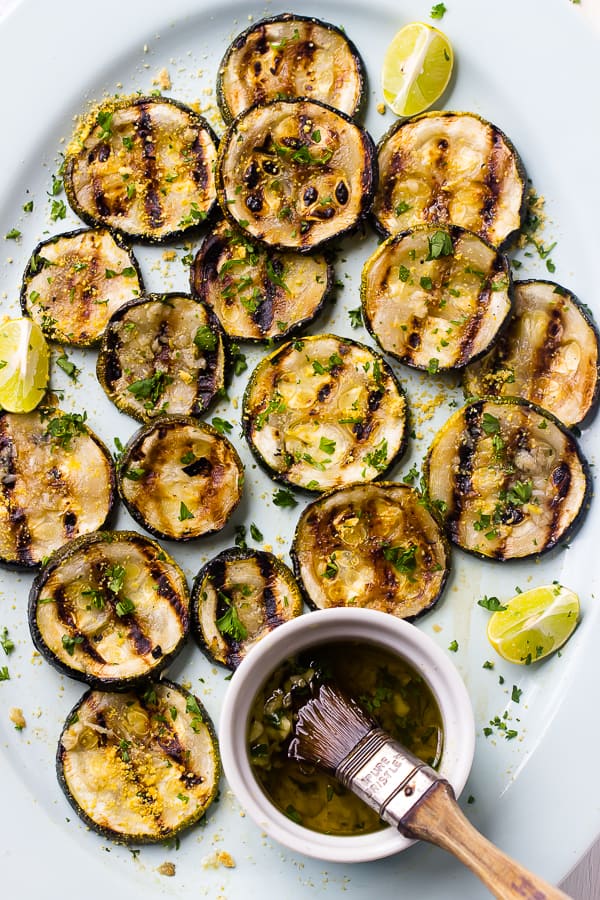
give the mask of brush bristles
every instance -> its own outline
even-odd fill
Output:
[[[295,736],[289,747],[288,755],[293,758],[317,765],[333,773],[364,736],[377,726],[354,700],[346,696],[330,685],[322,685],[316,697],[312,698],[299,710],[297,722],[294,730]]]

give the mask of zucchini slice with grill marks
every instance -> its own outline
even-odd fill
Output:
[[[393,235],[380,245],[364,266],[361,285],[362,305],[365,323],[384,351],[394,356],[404,364],[434,372],[446,369],[460,368],[487,351],[510,316],[512,291],[510,268],[507,258],[474,233],[455,226],[441,227],[432,225]]]
[[[201,416],[225,385],[225,352],[221,327],[213,312],[205,305],[187,295],[173,294],[150,294],[121,308],[111,319],[105,332],[97,364],[97,377],[108,396],[118,408],[139,420],[147,422],[165,413]]]
[[[358,480],[371,481],[381,476],[405,452],[407,437],[407,404],[403,393],[390,368],[381,356],[362,344],[332,335],[318,335],[287,343],[261,361],[250,378],[243,400],[243,430],[253,454],[274,479],[312,491],[322,491]]]
[[[34,567],[68,541],[103,527],[111,512],[115,499],[115,472],[110,453],[103,443],[85,423],[86,414],[65,413],[53,407],[44,406],[28,414],[0,413],[0,562],[21,567]]]
[[[140,295],[143,289],[139,267],[131,251],[120,237],[103,228],[78,230],[58,235],[37,245],[27,265],[21,293],[21,306],[24,314],[32,317],[41,327],[47,337],[64,344],[87,346],[95,344],[100,340],[110,316],[125,303]]]
[[[285,101],[274,101],[252,107],[237,118],[221,142],[217,170],[217,184],[220,205],[228,217],[251,237],[279,249],[311,250],[354,229],[370,208],[376,183],[376,164],[375,149],[371,137],[347,116],[321,103],[299,98]]]
[[[214,169],[217,153],[215,135],[205,119],[183,104],[170,98],[136,97],[110,99],[99,106],[83,120],[68,148],[65,158],[64,185],[68,200],[76,214],[88,224],[102,224],[132,237],[150,242],[160,242],[201,224],[213,210],[216,200]]]
[[[247,236],[230,224],[223,223],[206,238],[191,267],[191,290],[213,309],[228,336],[237,341],[257,341],[283,339],[301,329],[316,317],[333,290],[334,276],[332,265],[321,255],[309,256],[291,252],[276,253],[248,240]]]
[[[600,346],[597,330],[587,310],[570,291],[551,281],[529,280],[514,283],[514,314],[508,328],[487,356],[464,370],[463,385],[466,396],[520,396],[548,410],[568,427],[582,422],[593,408],[598,396]]]
[[[216,796],[221,769],[217,740],[213,724],[199,699],[177,684],[163,680],[138,689],[122,693],[93,690],[86,693],[69,714],[58,743],[57,760],[58,780],[70,804],[85,824],[103,836],[119,843],[152,843],[172,838],[201,819]]]
[[[211,659],[232,669],[236,668],[255,643],[281,624],[301,614],[303,609],[302,595],[291,571],[271,553],[233,547],[224,551],[205,565],[197,575],[192,592],[192,626],[198,643]]]
[[[61,672],[99,689],[119,689],[131,687],[137,682],[159,673],[172,661],[183,645],[189,625],[189,594],[185,577],[180,568],[157,543],[135,532],[98,532],[72,541],[55,554],[34,581],[29,598],[29,623],[34,644],[47,661]]]
[[[239,502],[244,480],[243,465],[233,445],[212,426],[185,416],[165,416],[140,429],[130,439],[120,460],[117,475],[120,495],[132,517],[146,530],[160,538],[185,541],[217,532],[223,528]]]
[[[454,414],[436,435],[427,456],[424,472],[430,499],[442,511],[449,537],[460,547],[479,556],[501,560],[537,556],[567,537],[582,518],[590,500],[591,482],[588,466],[573,436],[551,414],[520,398],[474,401]]]
[[[316,19],[289,13],[258,21],[240,34],[229,47],[219,67],[217,86],[217,101],[226,123],[255,103],[283,97],[305,97],[321,101],[352,116],[357,112],[364,94],[366,75],[364,65],[356,47],[338,27]]]
[[[373,206],[373,214],[376,225],[383,234],[388,235],[425,223],[455,224],[475,232],[496,246],[508,244],[520,229],[524,215],[526,194],[526,177],[523,165],[512,143],[496,126],[473,113],[459,112],[430,112],[396,123],[383,137],[378,147],[380,177],[379,188]]]
[[[411,620],[428,611],[439,599],[446,583],[450,564],[450,547],[434,514],[425,506],[419,494],[408,486],[394,483],[354,484],[331,492],[309,504],[299,519],[291,551],[295,571],[310,606],[315,609],[344,606],[372,608]]]

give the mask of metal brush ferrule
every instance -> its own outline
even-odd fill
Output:
[[[382,729],[374,729],[366,734],[342,761],[335,772],[336,778],[378,812],[381,819],[397,827],[400,822],[436,782],[441,780],[436,772],[392,739]]]

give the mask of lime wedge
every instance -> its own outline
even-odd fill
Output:
[[[505,610],[495,612],[489,619],[487,633],[490,643],[503,658],[513,663],[526,664],[542,659],[560,648],[573,633],[579,620],[580,608],[578,595],[557,583],[552,585],[537,587],[517,595],[507,602]]]
[[[424,23],[412,23],[402,28],[394,37],[385,54],[382,73],[382,83],[384,98],[389,107],[399,116],[412,116],[425,110],[435,102],[443,93],[449,81],[453,65],[453,51],[447,36],[437,29]]]
[[[48,381],[49,365],[49,353],[47,344],[41,329],[34,321],[28,318],[17,318],[0,323],[0,407],[10,412],[22,413],[31,411],[39,404],[45,392]]]

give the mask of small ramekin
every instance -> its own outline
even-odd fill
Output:
[[[247,747],[247,732],[250,709],[257,691],[282,661],[308,648],[341,641],[358,641],[382,647],[407,660],[425,679],[437,700],[443,718],[444,744],[439,773],[450,782],[458,797],[464,786],[472,765],[475,742],[475,725],[470,699],[459,673],[440,648],[418,628],[391,615],[364,609],[332,608],[303,615],[278,627],[256,645],[232,676],[221,712],[219,734],[223,766],[230,785],[242,806],[262,830],[288,848],[309,856],[332,862],[364,862],[389,856],[405,849],[413,843],[391,827],[370,834],[355,836],[339,836],[322,834],[297,824],[278,810],[263,791],[253,773]]]

